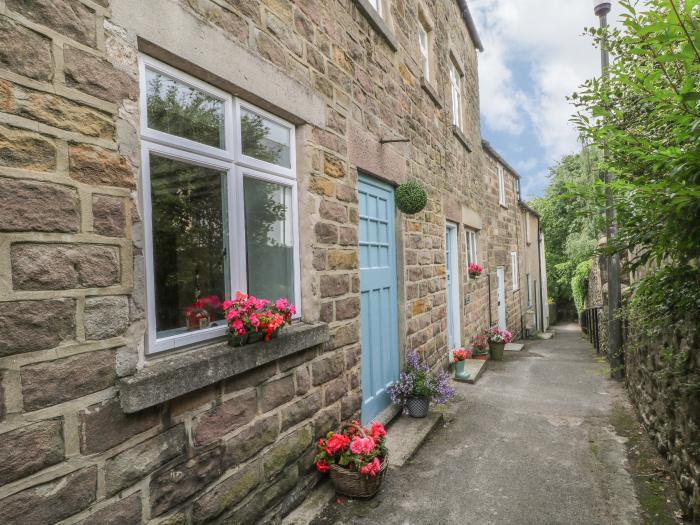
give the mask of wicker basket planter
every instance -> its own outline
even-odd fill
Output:
[[[351,470],[342,467],[336,464],[330,465],[330,479],[337,493],[350,498],[371,498],[379,491],[389,463],[387,454],[383,460],[379,471],[376,476],[370,476]]]

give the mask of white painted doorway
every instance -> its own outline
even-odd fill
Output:
[[[446,264],[448,316],[447,322],[448,334],[448,345],[449,357],[452,358],[452,350],[461,346],[460,314],[459,293],[459,275],[458,270],[459,264],[457,240],[457,226],[451,223],[447,223],[446,228]]]
[[[497,297],[498,319],[498,327],[502,329],[507,329],[506,314],[505,280],[505,271],[504,267],[497,267]]]

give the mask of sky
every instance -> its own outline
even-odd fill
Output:
[[[541,196],[548,183],[548,168],[564,155],[580,151],[577,132],[569,120],[575,108],[565,99],[572,94],[584,80],[600,74],[600,55],[589,37],[583,35],[584,27],[598,25],[598,19],[593,15],[593,0],[470,0],[469,5],[485,50],[479,57],[480,98],[482,121],[482,134],[522,177],[523,199]],[[609,18],[614,19],[616,12],[614,4]]]

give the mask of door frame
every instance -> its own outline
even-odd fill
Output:
[[[498,327],[502,329],[507,329],[507,315],[506,302],[505,279],[505,266],[500,266],[496,268],[497,282],[497,299],[496,297],[497,307]]]
[[[460,287],[459,249],[458,236],[459,231],[457,223],[447,221],[446,224],[446,249],[445,253],[446,259],[446,272],[449,272],[449,278],[447,284],[447,300],[448,312],[447,319],[448,341],[448,355],[451,360],[452,356],[452,351],[461,346],[461,322],[460,297],[459,291]],[[453,344],[450,349],[450,335],[452,334]]]

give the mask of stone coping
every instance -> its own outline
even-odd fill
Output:
[[[439,98],[437,92],[431,83],[422,75],[420,81],[422,88],[429,96],[438,109],[442,109],[442,103]]]
[[[453,124],[452,129],[453,133],[462,144],[468,152],[472,152],[472,148],[467,138],[461,129],[457,126]]]
[[[365,16],[373,27],[386,41],[389,46],[394,52],[398,51],[398,41],[387,24],[379,15],[375,9],[369,4],[368,0],[354,0],[355,3]]]
[[[118,383],[119,394],[122,410],[126,413],[133,413],[178,397],[217,382],[240,374],[268,363],[326,342],[329,338],[328,324],[322,323],[309,324],[304,322],[294,324],[280,332],[278,337],[267,342],[260,342],[238,347],[230,347],[226,341],[195,349],[153,362],[133,375],[120,379]]]

